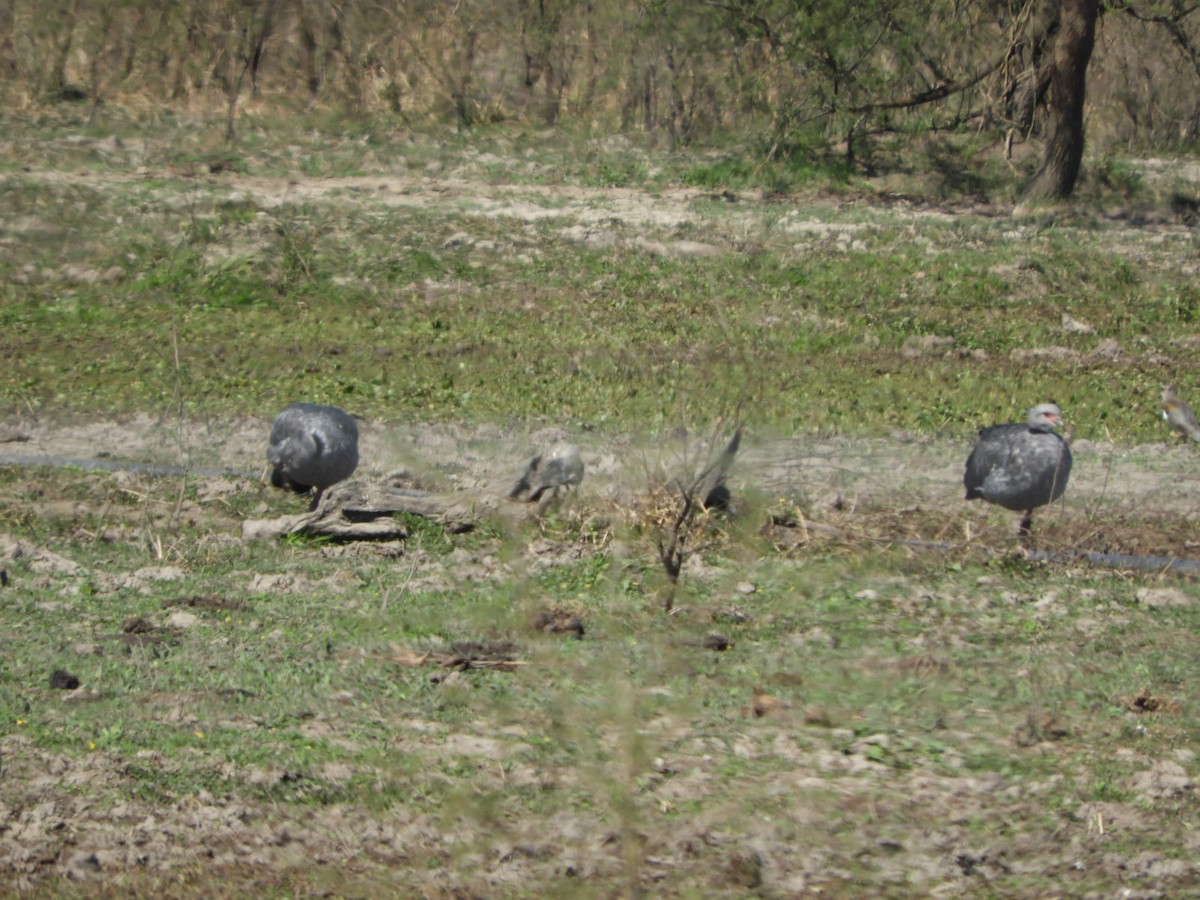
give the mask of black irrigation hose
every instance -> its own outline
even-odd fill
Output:
[[[1105,568],[1184,573],[1200,573],[1200,559],[1151,555],[1147,556],[1093,551],[1054,551],[1028,550],[1025,554],[1026,558],[1033,561],[1060,563],[1075,563],[1082,562],[1095,566]],[[915,549],[948,552],[961,549],[949,543],[908,539],[885,539],[877,539],[882,543]],[[983,547],[985,555],[997,555],[994,551]]]

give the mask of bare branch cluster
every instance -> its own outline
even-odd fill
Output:
[[[839,152],[851,163],[870,168],[872,135],[972,127],[1010,142],[1045,133],[1051,78],[1066,0],[875,0],[852,4],[795,3],[790,0],[343,0],[190,0],[162,5],[139,0],[0,0],[0,102],[17,106],[64,100],[192,107],[221,103],[230,136],[246,103],[289,109],[321,106],[353,113],[455,121],[463,128],[498,119],[640,130],[671,147],[721,133],[759,134],[767,156]],[[1190,140],[1200,133],[1200,19],[1196,3],[1131,0],[1106,4],[1087,0],[1105,24],[1096,50],[1101,77],[1089,81],[1090,119],[1126,141]]]

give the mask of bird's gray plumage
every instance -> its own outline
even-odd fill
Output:
[[[713,509],[725,509],[729,506],[732,496],[726,480],[738,452],[744,427],[738,426],[722,453],[712,465],[701,474],[703,479],[697,496],[703,507]]]
[[[1163,389],[1161,396],[1162,404],[1162,416],[1168,423],[1186,439],[1190,437],[1193,441],[1200,441],[1200,424],[1195,413],[1191,407],[1177,396],[1173,386],[1167,385]]]
[[[1002,424],[983,429],[967,461],[964,476],[967,500],[982,499],[1011,510],[1025,512],[1019,531],[1025,535],[1029,532],[1033,509],[1060,499],[1067,486],[1072,463],[1072,455],[1065,441],[1053,430],[1062,424],[1061,412],[1055,404],[1041,404],[1030,410],[1026,424]]]
[[[271,479],[273,485],[300,493],[316,489],[318,498],[324,489],[353,475],[359,461],[357,424],[351,416],[337,407],[298,403],[285,407],[274,420],[270,436],[267,457],[273,469]]]
[[[558,443],[543,453],[533,457],[509,493],[509,499],[519,499],[531,502],[538,502],[547,491],[555,490],[561,487],[576,486],[582,482],[585,470],[579,447],[568,443]]]

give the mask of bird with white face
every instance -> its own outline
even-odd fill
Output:
[[[312,508],[316,508],[324,489],[351,476],[359,463],[357,424],[351,416],[337,407],[298,403],[289,406],[279,413],[272,426],[267,453],[268,460],[272,468],[271,485],[303,494],[316,490]]]
[[[1000,424],[983,429],[966,463],[964,478],[967,500],[981,499],[1024,514],[1018,532],[1022,537],[1031,534],[1032,510],[1058,500],[1066,489],[1072,465],[1070,446],[1055,432],[1063,423],[1061,411],[1054,403],[1043,403],[1032,408],[1025,423]]]
[[[1200,441],[1200,424],[1194,411],[1189,405],[1178,397],[1172,385],[1168,385],[1163,388],[1161,395],[1163,419],[1186,440],[1190,438],[1194,441]]]

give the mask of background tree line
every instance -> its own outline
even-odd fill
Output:
[[[643,132],[670,147],[733,133],[756,136],[766,157],[826,152],[867,170],[880,137],[950,130],[980,131],[1011,149],[1032,137],[1055,139],[1057,111],[1072,100],[1055,78],[1072,59],[1087,72],[1087,139],[1103,146],[1174,149],[1194,146],[1200,134],[1200,7],[1178,0],[1101,3],[1096,0],[870,0],[851,4],[805,0],[180,0],[0,0],[0,97],[10,108],[68,99],[104,104],[186,106],[223,102],[232,136],[241,103],[331,108],[354,114],[452,120],[464,127],[507,120]]]

